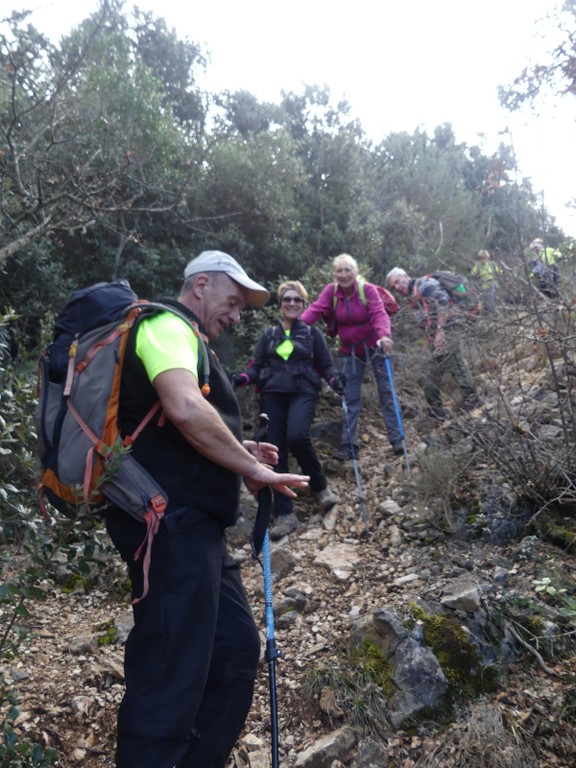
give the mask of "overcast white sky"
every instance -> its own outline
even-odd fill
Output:
[[[535,191],[543,193],[546,205],[569,235],[576,236],[576,211],[564,206],[576,193],[576,156],[574,139],[576,124],[576,97],[566,97],[548,105],[544,116],[525,111],[520,115],[511,115],[499,106],[496,87],[507,84],[533,59],[538,61],[554,42],[554,26],[546,18],[562,0],[406,0],[402,3],[385,0],[292,0],[284,3],[265,0],[141,0],[127,3],[165,18],[180,36],[202,44],[212,56],[203,86],[213,91],[246,89],[262,100],[278,101],[281,91],[300,91],[303,84],[328,85],[335,100],[345,96],[367,133],[377,142],[392,131],[414,131],[419,125],[430,132],[439,124],[451,122],[458,141],[481,145],[487,154],[497,149],[499,132],[509,127],[522,176],[531,177]],[[33,8],[32,24],[54,36],[62,35],[97,7],[97,0],[4,0],[2,15],[10,9]]]

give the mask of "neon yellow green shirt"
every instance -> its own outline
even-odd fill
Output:
[[[170,312],[166,311],[142,321],[139,326],[136,341],[136,353],[143,363],[149,379],[152,383],[159,374],[168,370],[179,369],[189,370],[194,376],[198,377],[198,338],[192,329],[181,319]]]
[[[287,361],[290,356],[294,350],[294,345],[290,338],[290,329],[285,329],[286,339],[275,349],[276,353],[286,361]]]
[[[490,285],[495,283],[498,275],[503,271],[495,262],[489,261],[483,264],[480,262],[475,263],[472,269],[471,274],[478,277],[485,284]]]

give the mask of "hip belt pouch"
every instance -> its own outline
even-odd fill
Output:
[[[152,551],[152,543],[161,523],[168,502],[167,495],[154,479],[132,456],[128,455],[124,458],[117,471],[102,482],[101,490],[107,499],[138,521],[145,525],[145,534],[142,542],[134,554],[134,560],[137,561],[143,552],[143,587],[142,596],[132,599],[132,604],[139,603],[149,592],[149,574]]]
[[[132,456],[126,455],[118,468],[110,477],[106,477],[101,486],[101,490],[108,500],[140,522],[147,523],[147,513],[153,511],[158,519],[163,516],[168,500],[167,494],[149,473]]]

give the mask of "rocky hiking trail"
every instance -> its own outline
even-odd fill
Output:
[[[462,510],[445,510],[451,525],[445,525],[436,508],[443,505],[442,488],[422,490],[425,459],[433,447],[466,458],[471,435],[488,428],[492,403],[467,415],[455,412],[445,425],[424,424],[413,418],[405,420],[412,470],[407,474],[402,457],[391,456],[379,417],[366,407],[362,417],[362,448],[359,463],[370,529],[365,533],[352,465],[334,462],[330,457],[337,440],[340,413],[330,395],[316,422],[318,445],[330,484],[342,501],[324,517],[311,497],[303,494],[297,507],[302,524],[299,530],[272,546],[276,644],[282,655],[276,665],[281,765],[315,768],[477,768],[573,768],[576,764],[576,626],[563,624],[560,633],[551,626],[560,621],[560,611],[535,592],[534,582],[548,575],[563,582],[569,595],[576,594],[576,557],[573,550],[539,539],[519,521],[502,542],[481,531],[468,535]],[[122,647],[132,619],[127,597],[118,598],[117,584],[124,578],[120,559],[110,556],[108,567],[90,591],[65,592],[46,581],[44,600],[28,604],[32,616],[24,622],[27,633],[18,656],[3,671],[19,694],[21,714],[14,725],[29,738],[57,748],[61,768],[97,768],[112,764],[116,710],[123,692]],[[358,713],[342,707],[342,700],[324,686],[310,694],[310,680],[319,669],[337,665],[357,626],[375,616],[415,617],[415,606],[428,613],[441,606],[461,625],[498,623],[499,643],[507,666],[492,689],[456,700],[449,719],[441,723],[437,712],[390,727],[389,721],[370,733],[350,728]],[[229,768],[266,768],[270,766],[270,708],[267,665],[263,659],[252,708],[243,736],[230,759]],[[248,540],[255,512],[255,501],[247,494],[243,497],[241,521],[228,535],[231,552],[241,564],[244,582],[264,641],[265,625],[262,569],[252,558]],[[503,630],[505,604],[512,596],[517,605],[537,600],[544,608],[542,638],[529,644],[510,622]],[[418,622],[411,624],[410,637],[415,637]],[[15,570],[22,555],[13,554]],[[246,412],[257,413],[252,402]],[[473,472],[462,481],[470,484]]]

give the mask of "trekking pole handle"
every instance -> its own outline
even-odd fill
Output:
[[[255,438],[256,444],[266,439],[270,420],[269,416],[265,413],[260,413],[258,417],[258,427],[256,433]]]

